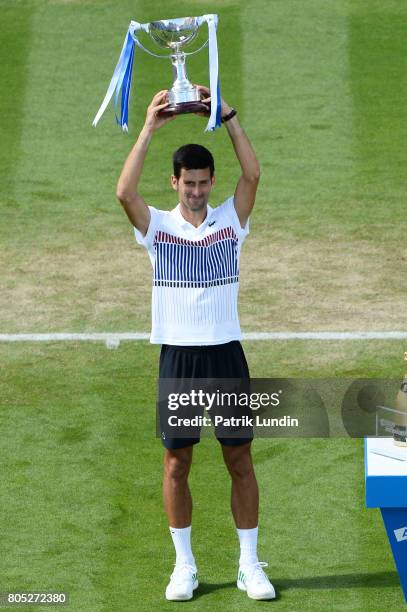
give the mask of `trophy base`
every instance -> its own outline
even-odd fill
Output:
[[[202,102],[198,101],[192,101],[188,102],[184,102],[175,104],[171,104],[162,110],[158,111],[158,116],[163,118],[170,117],[176,115],[190,113],[202,113],[208,116],[210,115],[210,104],[206,104]]]

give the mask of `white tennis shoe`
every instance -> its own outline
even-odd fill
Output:
[[[187,564],[176,566],[170,578],[170,581],[166,588],[166,599],[173,601],[183,601],[192,599],[194,590],[198,587],[197,570],[194,566]]]
[[[273,586],[264,572],[262,567],[267,567],[267,562],[258,562],[251,565],[243,567],[239,567],[237,586],[239,589],[247,592],[248,597],[258,600],[267,600],[274,599],[276,595],[275,590]]]

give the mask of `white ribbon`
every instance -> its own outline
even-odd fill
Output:
[[[211,102],[211,112],[207,126],[205,131],[212,131],[221,126],[221,120],[220,111],[221,105],[219,79],[219,72],[218,51],[216,30],[218,22],[218,16],[215,14],[207,14],[197,19],[200,26],[205,20],[208,26],[209,50],[209,66],[210,80]]]

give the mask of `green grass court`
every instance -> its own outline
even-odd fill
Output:
[[[131,229],[115,198],[115,185],[124,160],[142,125],[146,106],[155,91],[170,85],[171,65],[136,52],[130,109],[130,133],[124,136],[116,126],[111,105],[95,131],[90,125],[110,80],[130,18],[141,20],[218,12],[222,95],[235,106],[260,158],[262,178],[249,236],[242,253],[240,311],[243,331],[390,331],[407,330],[405,220],[407,8],[394,0],[325,0],[174,2],[70,0],[0,0],[0,58],[2,79],[0,137],[0,280],[0,332],[5,333],[149,331],[150,319],[150,265],[145,251],[135,245]],[[44,589],[68,591],[74,612],[109,612],[173,609],[163,598],[174,557],[161,500],[161,444],[155,437],[154,403],[158,348],[146,342],[123,342],[117,351],[108,351],[102,343],[56,343],[0,344],[1,532],[0,591]],[[364,508],[363,441],[342,438],[325,440],[256,440],[253,448],[261,494],[259,553],[280,596],[271,605],[280,611],[399,611],[404,602],[379,511]],[[216,441],[204,438],[196,449],[191,478],[194,506],[193,543],[202,585],[193,601],[183,605],[190,610],[252,610],[269,604],[251,601],[235,587],[239,545],[229,510],[228,479]],[[333,341],[245,342],[252,376],[401,377],[406,341]],[[239,169],[224,130],[204,135],[205,120],[186,116],[157,132],[144,169],[142,191],[148,203],[167,210],[176,204],[169,182],[171,152],[185,142],[199,142],[211,148],[217,164],[212,203],[222,202],[234,189]],[[207,83],[207,55],[202,53],[187,64],[193,81]]]

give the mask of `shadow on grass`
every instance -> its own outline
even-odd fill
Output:
[[[199,582],[199,587],[194,593],[193,601],[195,601],[201,597],[220,590],[225,589],[236,589],[236,581],[230,581],[232,582],[217,583],[213,583]],[[277,591],[275,599],[268,601],[275,601],[279,599],[279,594]]]
[[[395,570],[390,572],[361,573],[326,575],[307,577],[300,577],[292,579],[288,579],[272,577],[272,581],[277,590],[281,591],[293,589],[336,589],[357,587],[355,588],[389,587],[400,586],[399,576]]]
[[[235,581],[220,583],[210,583],[199,581],[198,589],[194,593],[194,600],[200,597],[216,591],[229,588],[236,587],[236,583]]]
[[[334,589],[357,588],[392,587],[401,586],[397,572],[384,572],[352,574],[326,575],[307,577],[300,577],[292,579],[276,578],[272,578],[272,582],[276,589],[276,598],[269,601],[277,601],[280,597],[280,593],[287,590],[304,589]],[[194,594],[194,600],[219,590],[232,588],[236,588],[236,581],[232,581],[221,583],[214,583],[200,582],[198,588]]]

